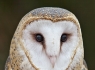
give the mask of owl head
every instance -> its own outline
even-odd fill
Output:
[[[77,19],[74,14],[69,11],[65,9],[59,8],[48,7],[45,7],[41,8],[35,9],[31,11],[22,18],[17,28],[12,40],[10,49],[10,53],[11,63],[13,63],[16,65],[12,65],[13,68],[18,67],[16,66],[17,64],[19,69],[26,70],[81,70],[83,63],[84,53],[83,48],[83,44],[81,30],[79,23]]]

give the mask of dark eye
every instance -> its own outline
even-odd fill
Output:
[[[61,38],[61,42],[65,42],[67,39],[67,34],[62,34]]]
[[[36,37],[36,41],[41,42],[43,41],[43,36],[40,34],[36,34],[35,39]]]

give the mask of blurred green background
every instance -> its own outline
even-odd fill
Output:
[[[27,13],[32,10],[36,8],[43,7],[59,7],[64,8],[69,10],[75,14],[79,20],[81,27],[83,36],[84,44],[85,55],[85,59],[87,63],[89,70],[95,70],[95,0],[0,0],[0,70],[4,70],[4,66],[9,53],[10,44],[12,37],[19,22],[22,17]]]

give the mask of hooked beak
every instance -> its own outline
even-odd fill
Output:
[[[57,56],[48,56],[51,63],[54,68],[55,63],[57,59]]]

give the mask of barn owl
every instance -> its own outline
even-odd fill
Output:
[[[69,11],[65,9],[53,7],[44,7],[42,8],[38,8],[31,11],[22,18],[16,30],[12,40],[11,43],[9,56],[6,62],[5,70],[88,70],[86,66],[86,64],[84,60],[84,53],[82,37],[81,30],[79,23],[77,19],[74,14]]]

